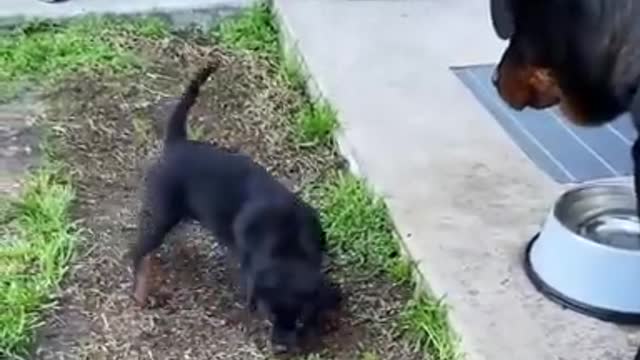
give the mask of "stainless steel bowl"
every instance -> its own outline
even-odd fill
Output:
[[[640,222],[636,214],[635,196],[632,186],[621,184],[591,184],[577,187],[565,192],[555,203],[546,220],[542,230],[527,247],[525,266],[528,275],[536,287],[553,300],[567,307],[604,320],[622,323],[640,323]]]
[[[555,209],[555,217],[570,231],[588,240],[611,247],[640,251],[640,224],[635,210],[633,189],[626,186],[610,186],[591,186],[575,189],[564,194],[559,200]]]

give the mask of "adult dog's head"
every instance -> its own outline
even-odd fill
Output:
[[[603,124],[628,110],[640,83],[640,0],[491,0],[491,13],[494,27],[499,37],[510,41],[494,73],[493,81],[503,99],[512,107],[519,110],[528,107],[540,109],[559,104],[561,108],[570,119],[579,125],[592,126]]]

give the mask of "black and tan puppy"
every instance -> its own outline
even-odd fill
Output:
[[[164,141],[164,149],[158,161],[150,169],[147,175],[138,240],[133,249],[134,295],[137,302],[143,305],[147,299],[149,277],[151,269],[150,254],[161,245],[166,234],[183,219],[193,219],[209,230],[228,247],[240,262],[240,271],[249,307],[265,309],[273,322],[272,341],[274,350],[278,352],[288,351],[295,345],[299,326],[313,326],[322,311],[337,305],[339,298],[338,290],[328,284],[321,267],[325,244],[325,237],[317,213],[246,155],[228,152],[206,143],[188,140],[186,130],[187,116],[199,93],[199,89],[215,68],[210,66],[200,71],[190,83],[169,120]]]
[[[565,114],[576,124],[584,126],[596,126],[609,122],[627,111],[631,111],[636,129],[640,128],[640,98],[637,94],[640,83],[640,0],[491,0],[491,12],[494,28],[500,38],[509,39],[509,43],[495,72],[493,80],[502,98],[515,109],[521,109],[525,107],[544,108],[558,104]],[[637,139],[632,150],[637,198],[640,204],[640,143]]]

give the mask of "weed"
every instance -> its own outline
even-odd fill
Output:
[[[394,231],[391,223],[388,218],[385,204],[381,199],[375,198],[370,195],[363,181],[349,174],[341,173],[335,173],[330,176],[312,191],[314,202],[320,210],[324,225],[328,235],[331,250],[352,265],[387,271],[395,267],[395,263],[400,260],[400,253],[398,244],[394,239]]]
[[[248,51],[252,52],[275,59],[279,57],[280,52],[277,27],[273,19],[269,6],[262,2],[258,2],[247,10],[244,11],[240,16],[231,18],[222,22],[219,27],[215,30],[213,35],[224,45],[233,49]]]
[[[316,104],[318,103],[306,103],[294,118],[294,128],[295,140],[304,146],[327,145],[331,145],[333,140],[333,136],[338,124],[335,111],[326,103]]]
[[[159,38],[168,34],[167,23],[152,17],[135,20],[112,19],[96,17],[89,17],[71,21],[64,25],[52,22],[33,22],[12,31],[0,34],[0,82],[3,86],[0,92],[0,99],[9,99],[19,92],[21,88],[33,84],[38,85],[54,82],[63,76],[72,72],[107,69],[113,71],[125,71],[140,65],[140,60],[121,40],[126,36],[134,36],[150,38]]]
[[[380,358],[376,353],[370,352],[367,351],[360,354],[359,359],[362,360],[380,360]]]
[[[20,198],[12,206],[12,216],[10,221],[0,227],[1,234],[0,241],[0,357],[7,358],[25,354],[33,338],[33,331],[39,324],[39,312],[51,302],[50,293],[54,291],[64,275],[79,233],[71,219],[69,213],[74,196],[73,190],[57,166],[49,165],[34,173],[29,179]]]
[[[401,315],[400,324],[402,330],[414,343],[417,349],[421,349],[426,352],[430,359],[437,360],[456,360],[461,358],[456,346],[458,342],[456,336],[451,330],[448,322],[446,305],[440,300],[433,300],[422,294],[419,295],[408,304]]]
[[[415,285],[412,279],[414,266],[403,257],[397,237],[384,202],[370,193],[364,182],[349,174],[338,172],[326,176],[325,180],[306,192],[306,196],[319,208],[329,240],[331,250],[343,263],[372,271],[381,271],[396,281],[408,285]],[[282,55],[279,41],[278,26],[268,5],[259,3],[237,18],[223,23],[216,34],[223,45],[235,49],[249,51],[273,60],[281,79],[294,90],[304,92],[307,81],[298,64]],[[406,307],[399,322],[403,331],[427,357],[436,360],[455,360],[459,358],[456,350],[457,342],[448,324],[446,308],[441,301],[434,301],[421,292]],[[303,146],[320,146],[333,145],[332,137],[338,126],[336,114],[328,104],[308,101],[294,117],[293,126],[294,140]],[[378,359],[376,354],[363,353],[362,358],[368,360]]]

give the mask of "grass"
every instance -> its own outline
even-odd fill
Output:
[[[231,18],[222,22],[218,28],[214,30],[213,34],[220,42],[228,47],[233,49],[253,52],[260,55],[272,58],[279,58],[280,52],[277,27],[273,19],[268,5],[264,3],[260,2],[254,5],[237,17]]]
[[[293,127],[295,140],[304,146],[325,145],[330,145],[333,140],[333,135],[338,124],[336,114],[329,104],[323,103],[318,104],[309,102],[305,104],[295,117]]]
[[[0,304],[0,358],[25,355],[33,341],[34,329],[40,324],[39,315],[52,301],[52,296],[65,273],[80,233],[68,214],[74,198],[73,188],[58,166],[48,165],[30,176],[20,200],[0,210]],[[120,21],[94,18],[74,21],[63,27],[52,24],[35,23],[0,36],[0,84],[41,83],[53,81],[70,72],[88,70],[124,71],[138,65],[139,61],[120,39],[123,34],[160,39],[168,34],[167,25],[160,20]],[[335,172],[326,176],[325,180],[309,190],[309,195],[320,210],[329,235],[332,252],[345,264],[370,271],[378,271],[396,282],[409,286],[413,285],[411,264],[403,257],[398,239],[383,201],[372,194],[363,181],[345,172]],[[298,91],[304,91],[306,79],[297,64],[281,55],[277,26],[267,5],[258,4],[239,17],[223,22],[214,35],[227,47],[255,53],[273,62],[276,70],[285,84]],[[453,360],[458,358],[455,341],[447,322],[446,309],[442,304],[421,293],[408,304],[399,321],[400,330],[433,360]],[[292,118],[293,140],[303,147],[335,147],[333,136],[338,126],[336,112],[327,104],[309,99]],[[363,359],[376,359],[377,355],[364,353]],[[141,127],[135,131],[146,133],[145,128]]]
[[[398,280],[406,280],[406,273],[400,273],[396,271],[404,263],[399,246],[395,239],[393,227],[389,219],[386,207],[382,200],[374,197],[368,192],[363,181],[349,174],[342,172],[337,172],[327,177],[327,179],[312,190],[312,202],[320,209],[323,222],[328,235],[331,251],[350,265],[362,268],[379,270],[393,275]]]
[[[74,198],[74,191],[58,166],[49,165],[36,172],[29,178],[19,199],[4,209],[3,221],[0,227],[2,234],[0,238],[0,358],[11,358],[25,355],[33,341],[34,330],[39,324],[39,313],[52,302],[50,295],[54,292],[65,273],[76,242],[79,236],[79,231],[71,219],[69,212]]]
[[[300,68],[299,64],[291,59],[284,56],[281,50],[278,33],[278,27],[272,16],[269,6],[259,2],[247,10],[240,16],[223,21],[213,33],[214,37],[228,48],[241,51],[247,51],[258,55],[272,61],[281,80],[293,90],[304,92],[307,80]],[[302,146],[330,145],[333,140],[333,135],[338,124],[335,112],[328,103],[309,101],[303,104],[293,120],[293,128],[294,140]]]
[[[328,236],[331,250],[339,258],[349,265],[371,272],[380,272],[397,282],[410,286],[415,286],[413,279],[414,267],[403,255],[388,212],[383,200],[372,194],[368,189],[365,182],[348,173],[341,172],[332,175],[312,191],[314,202],[320,210]],[[457,340],[448,323],[446,307],[442,301],[435,300],[420,290],[411,302],[407,304],[400,317],[398,325],[401,331],[415,344],[416,348],[425,352],[426,359],[441,360],[457,360],[460,356],[457,350]]]
[[[52,22],[34,22],[13,30],[0,33],[0,82],[4,90],[0,90],[0,99],[11,99],[26,84],[38,85],[54,81],[71,72],[90,70],[101,70],[124,71],[139,65],[139,59],[120,40],[127,35],[134,35],[151,38],[158,38],[167,34],[168,30],[167,24],[156,18],[146,18],[128,21],[105,18],[90,17],[79,20],[73,20],[63,25]]]
[[[30,175],[19,198],[11,203],[5,200],[0,208],[0,358],[20,358],[27,355],[34,340],[34,331],[41,324],[40,317],[43,310],[53,303],[53,296],[66,271],[80,233],[71,218],[70,211],[74,198],[74,191],[68,178],[63,175],[62,166],[53,160],[52,148],[45,146],[48,164]],[[71,21],[62,25],[49,22],[31,23],[17,29],[0,33],[0,82],[4,90],[0,91],[0,101],[14,97],[22,84],[45,85],[72,72],[93,70],[126,71],[140,65],[140,60],[120,41],[127,36],[161,38],[168,34],[167,24],[155,18],[131,19],[86,18]]]
[[[413,342],[417,349],[421,349],[425,351],[430,358],[436,360],[448,360],[459,359],[461,355],[458,350],[457,346],[458,340],[455,334],[451,331],[447,318],[446,305],[441,301],[436,301],[430,298],[425,294],[418,294],[406,307],[401,315],[400,324],[402,330]]]
[[[414,267],[402,254],[400,243],[383,200],[372,194],[363,180],[345,172],[336,172],[328,175],[326,179],[308,192],[311,201],[319,208],[329,239],[331,251],[346,264],[370,271],[379,271],[397,282],[415,287],[413,279]],[[216,37],[229,48],[253,52],[273,60],[278,71],[284,81],[295,90],[304,91],[306,80],[299,66],[282,54],[278,33],[278,26],[268,5],[259,2],[239,17],[223,23],[216,33]],[[457,338],[449,326],[446,308],[442,301],[433,299],[422,290],[407,305],[400,317],[398,325],[402,331],[429,360],[458,360],[461,356],[457,349]],[[333,137],[338,126],[336,112],[326,103],[309,100],[294,116],[293,126],[294,140],[302,146],[334,146]],[[377,355],[364,353],[362,359],[376,359]]]

